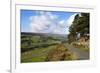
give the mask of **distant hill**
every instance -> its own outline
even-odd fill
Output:
[[[67,37],[67,34],[57,34],[45,33],[38,33],[26,32],[21,32],[21,35],[27,35],[40,36],[52,36],[59,37],[57,36],[62,37]]]

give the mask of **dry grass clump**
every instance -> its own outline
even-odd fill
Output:
[[[63,44],[59,44],[58,46],[57,44],[57,47],[53,49],[49,52],[47,56],[46,61],[58,61],[71,60],[76,60],[77,59],[77,55],[76,54],[69,51]]]

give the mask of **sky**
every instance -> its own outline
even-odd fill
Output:
[[[20,18],[21,28],[21,32],[26,32],[41,33],[45,33],[60,34],[69,34],[69,28],[71,25],[73,21],[76,14],[79,14],[75,12],[68,12],[54,11],[46,11],[32,10],[21,10],[20,13],[21,14]]]

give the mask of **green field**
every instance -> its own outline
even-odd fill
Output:
[[[68,60],[72,60],[77,59],[68,49],[68,48],[63,45],[66,43],[64,36],[59,36],[59,38],[57,34],[57,36],[53,34],[48,36],[46,35],[40,35],[26,34],[25,33],[21,35],[21,61],[22,63],[33,62],[38,62],[53,61],[57,61]]]

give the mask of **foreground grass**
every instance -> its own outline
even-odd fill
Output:
[[[61,44],[57,45],[57,47],[49,52],[47,57],[46,60],[47,61],[61,61],[68,60],[66,61],[71,60],[77,60],[78,59],[77,55],[73,52],[69,51],[69,50],[64,44]]]
[[[33,50],[28,51],[21,54],[21,62],[23,63],[26,62],[24,63],[29,62],[40,62],[45,61],[45,59],[47,55],[50,50],[56,47],[56,45],[54,45],[44,48],[40,48]]]
[[[65,46],[61,44],[62,45],[59,44],[57,45],[55,45],[49,46],[45,48],[40,48],[33,50],[28,51],[21,54],[21,61],[22,63],[35,62],[39,62],[52,61],[58,61],[71,60],[76,60],[77,59],[77,55],[76,57],[75,53],[70,52],[67,48],[66,46],[65,48]]]

